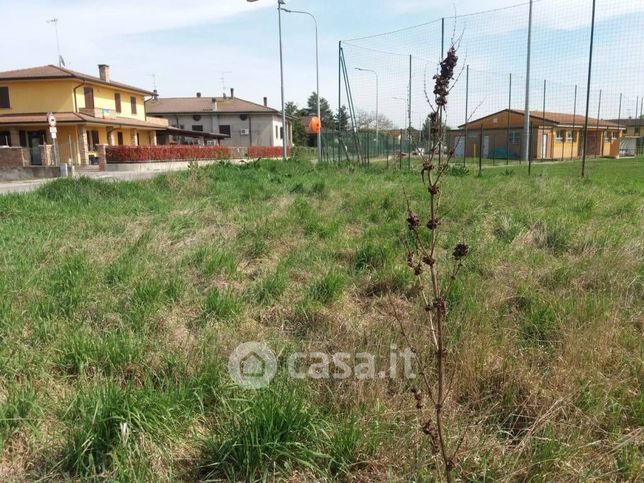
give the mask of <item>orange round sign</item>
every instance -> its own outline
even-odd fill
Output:
[[[312,133],[316,133],[314,134],[320,133],[321,129],[321,120],[317,116],[312,118],[309,126]]]

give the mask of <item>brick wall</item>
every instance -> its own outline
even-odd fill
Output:
[[[0,150],[0,169],[7,168],[12,168],[28,166],[29,153],[27,148],[15,147],[2,147]]]

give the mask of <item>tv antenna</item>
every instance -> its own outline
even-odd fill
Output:
[[[157,78],[156,74],[151,74],[152,79],[153,83],[153,89],[156,93],[157,89]]]
[[[226,82],[225,78],[226,74],[230,74],[233,72],[231,71],[220,71],[220,78],[222,85],[222,91],[224,96],[225,96],[227,91]]]
[[[54,18],[46,21],[49,24],[53,24],[54,26],[56,38],[56,42],[58,58],[58,65],[59,67],[63,67],[65,66],[65,62],[61,54],[60,47],[59,39],[58,26],[58,22],[59,22],[58,18]]]

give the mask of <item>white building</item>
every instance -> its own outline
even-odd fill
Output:
[[[194,131],[201,131],[231,136],[221,141],[222,146],[241,147],[251,146],[274,147],[282,146],[282,138],[283,134],[281,112],[268,107],[266,96],[262,105],[234,97],[234,89],[231,89],[231,97],[203,97],[200,92],[194,97],[170,98],[159,98],[150,100],[146,104],[147,115],[167,119],[171,127]],[[287,120],[289,142],[292,138],[292,129],[289,121]],[[182,142],[181,138],[173,141]]]

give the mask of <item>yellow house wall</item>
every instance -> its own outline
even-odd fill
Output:
[[[116,92],[121,94],[121,108],[122,112],[117,115],[120,117],[130,118],[145,121],[145,117],[144,95],[138,94],[100,84],[87,83],[86,85],[92,87],[94,92],[94,107],[98,109],[109,109],[114,111],[116,108],[116,104],[114,96]],[[80,87],[76,92],[76,99],[78,104],[78,108],[86,108],[85,103],[84,88]],[[131,114],[130,96],[136,97],[137,110],[137,114]]]
[[[118,145],[118,132],[123,133],[123,145],[128,146],[132,145],[131,140],[134,129],[122,128],[124,129],[114,129],[113,135],[114,145]],[[151,140],[150,135],[153,131],[140,130],[136,130],[139,135],[139,145],[144,146],[152,144]]]
[[[553,142],[552,151],[554,159],[570,158],[572,156],[573,158],[578,156],[580,151],[579,150],[581,135],[580,130],[574,129],[575,134],[573,142],[568,142],[567,136],[564,138],[565,142],[557,141],[556,138],[556,130],[553,131]],[[566,133],[570,132],[572,129],[565,129]]]
[[[0,81],[0,86],[5,86],[9,88],[10,108],[0,108],[0,115],[5,114],[57,112],[69,112],[73,111],[73,87],[79,82],[66,80],[44,80],[42,81],[12,81],[6,82]]]

